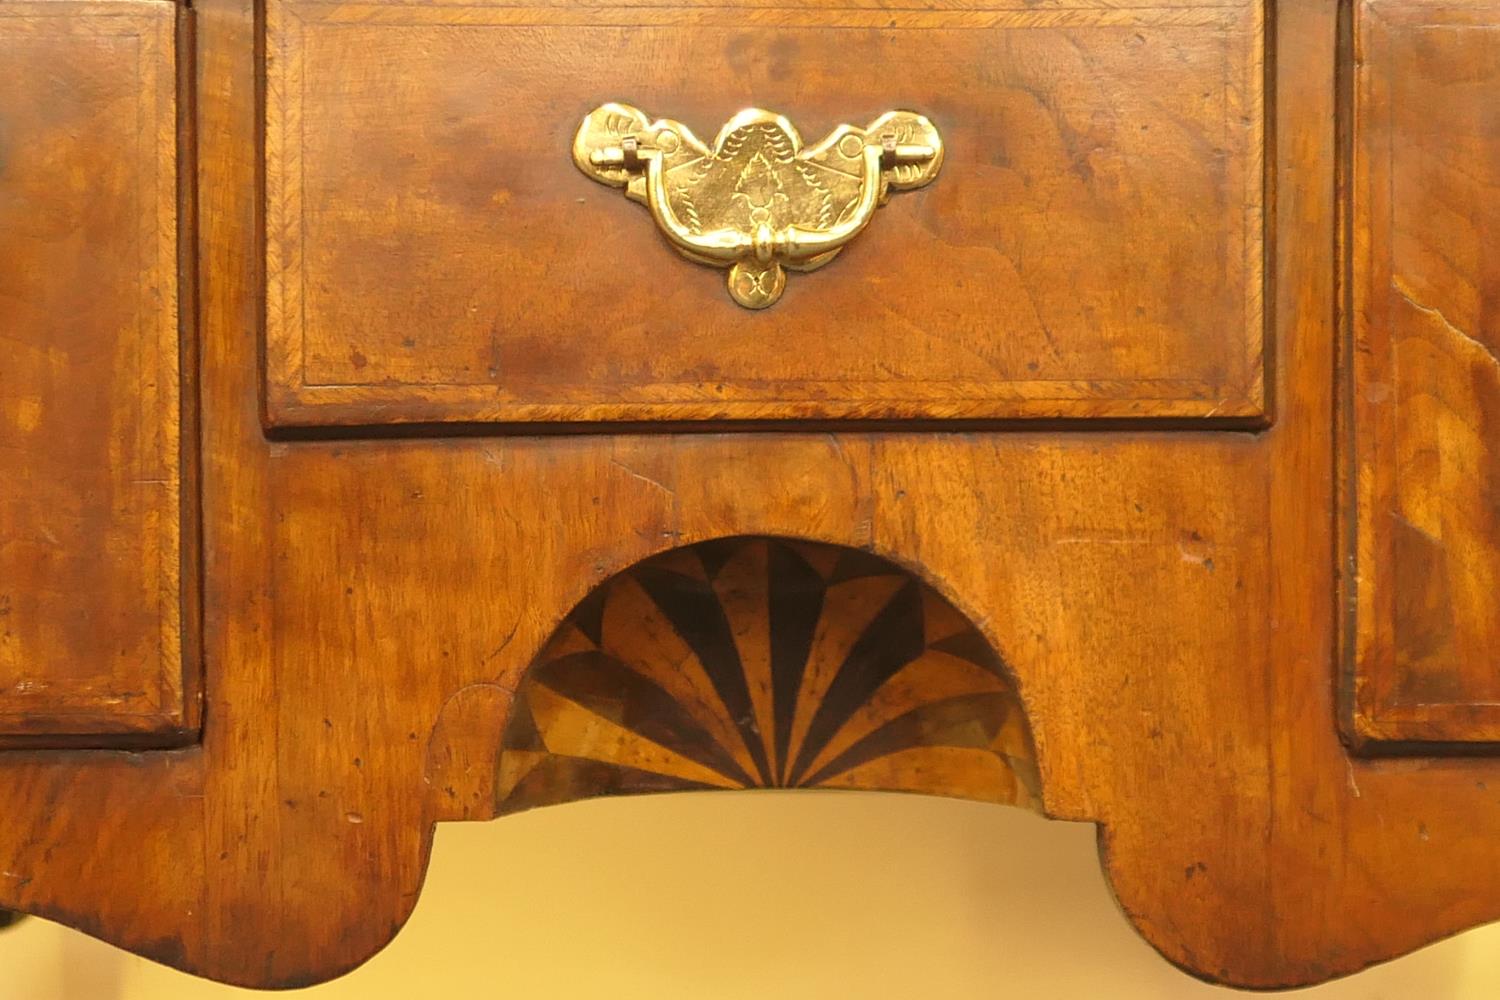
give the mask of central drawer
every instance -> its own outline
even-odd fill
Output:
[[[1123,9],[1102,3],[884,8],[856,3],[513,5],[267,0],[265,45],[266,417],[271,427],[457,422],[857,419],[1202,418],[1246,426],[1264,422],[1264,11],[1260,0]],[[830,265],[792,278],[773,307],[747,311],[725,294],[723,273],[685,259],[670,248],[643,207],[574,168],[571,144],[582,117],[605,102],[624,102],[711,139],[739,110],[755,106],[787,117],[810,147],[844,122],[862,127],[895,108],[925,115],[943,135],[943,169],[928,187],[895,195]]]

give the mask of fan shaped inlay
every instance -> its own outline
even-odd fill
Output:
[[[1035,806],[1038,794],[1032,745],[1019,698],[998,655],[968,619],[925,583],[888,561],[855,549],[769,538],[741,538],[697,544],[646,560],[599,586],[573,611],[532,664],[517,693],[502,742],[496,789],[501,813],[600,795],[711,788],[802,787],[903,790]]]

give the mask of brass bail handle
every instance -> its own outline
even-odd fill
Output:
[[[728,288],[735,301],[748,308],[761,309],[778,301],[785,287],[787,270],[809,271],[824,265],[866,227],[892,190],[907,190],[929,184],[940,167],[944,148],[936,129],[924,116],[905,111],[888,112],[863,129],[841,124],[816,146],[806,147],[788,119],[758,108],[742,111],[725,124],[711,147],[697,139],[685,125],[668,119],[651,121],[642,111],[623,104],[605,104],[586,116],[575,138],[573,153],[576,166],[596,181],[624,188],[628,197],[647,205],[667,241],[682,255],[697,262],[728,269]]]

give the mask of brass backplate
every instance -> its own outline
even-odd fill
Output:
[[[685,124],[667,119],[653,120],[635,107],[610,102],[587,114],[577,133],[572,154],[579,169],[598,182],[624,188],[628,197],[647,205],[670,244],[690,260],[728,269],[728,288],[735,301],[748,308],[763,308],[777,301],[785,288],[787,270],[809,271],[826,264],[867,225],[890,191],[916,188],[931,182],[940,168],[944,152],[938,132],[929,119],[908,111],[889,111],[864,128],[841,124],[815,146],[806,147],[790,120],[759,108],[742,111],[724,125],[711,147],[698,139]]]

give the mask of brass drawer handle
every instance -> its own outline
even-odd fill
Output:
[[[743,110],[724,125],[710,149],[683,124],[667,119],[653,121],[637,108],[610,102],[586,115],[572,147],[576,165],[595,181],[625,188],[628,197],[646,204],[670,243],[688,259],[728,269],[728,288],[735,301],[748,308],[761,309],[776,302],[785,287],[785,269],[808,271],[826,264],[867,225],[891,189],[906,190],[930,183],[940,168],[944,149],[936,129],[924,116],[904,111],[889,111],[864,129],[842,124],[814,147],[804,148],[796,128],[783,116],[758,109]]]

